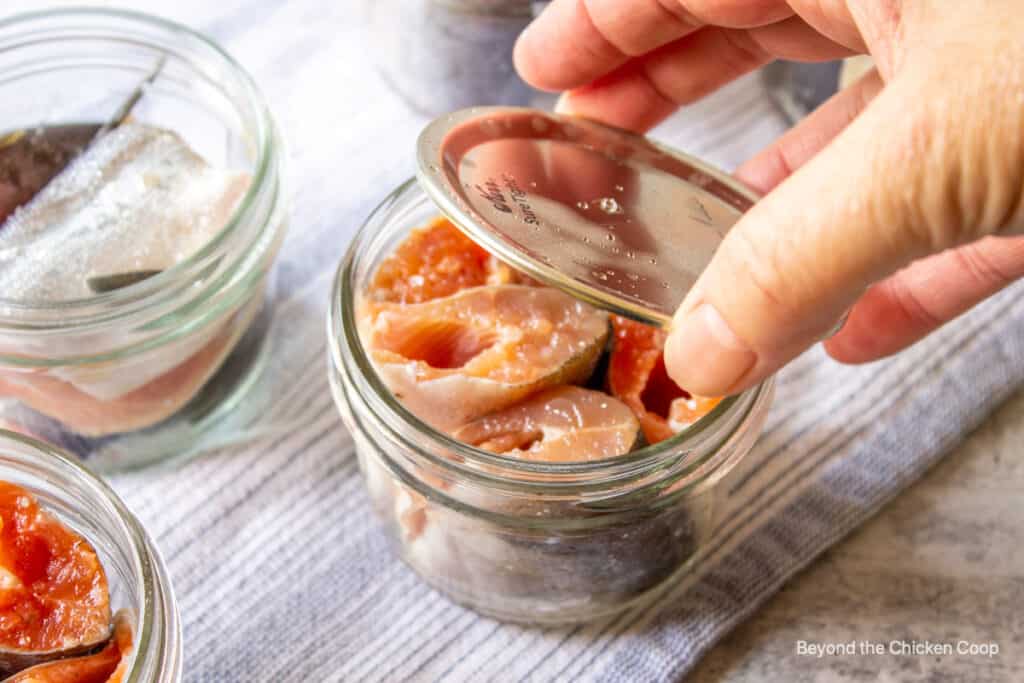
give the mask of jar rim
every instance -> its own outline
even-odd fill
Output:
[[[167,581],[162,559],[142,525],[109,484],[75,459],[52,445],[21,433],[0,428],[0,446],[13,443],[30,452],[34,464],[45,472],[58,472],[85,486],[90,494],[114,510],[117,521],[126,532],[131,544],[131,559],[137,571],[142,599],[136,610],[136,627],[133,631],[132,661],[124,683],[142,682],[145,669],[155,666],[146,654],[151,651],[154,637],[173,640],[170,653],[161,643],[160,656],[162,662],[156,663],[158,676],[169,674],[168,680],[176,680],[180,666],[180,625],[175,614],[167,614],[167,602],[173,603],[173,592]],[[163,615],[159,623],[158,615]]]
[[[663,441],[645,446],[630,453],[586,462],[546,462],[517,459],[490,452],[462,442],[426,423],[395,398],[380,377],[362,343],[355,318],[356,262],[362,245],[374,223],[383,219],[383,214],[390,206],[408,193],[422,190],[414,176],[402,184],[377,205],[355,235],[335,275],[327,314],[327,327],[330,361],[340,373],[351,371],[342,350],[343,341],[361,379],[368,384],[371,392],[359,392],[359,396],[379,419],[382,427],[393,437],[440,466],[457,469],[464,473],[494,479],[507,479],[480,471],[498,468],[518,474],[592,478],[599,474],[602,482],[626,480],[640,477],[682,454],[704,451],[702,455],[687,462],[676,474],[685,476],[707,464],[717,452],[717,445],[727,440],[750,419],[750,415],[764,396],[769,395],[774,382],[773,376],[739,394],[726,397],[709,413],[691,426]],[[414,443],[394,427],[396,421],[408,425],[434,445],[457,457],[443,459]],[[729,417],[735,417],[736,411],[743,411],[733,429],[724,434],[712,434],[713,428]],[[556,487],[567,482],[553,482]],[[530,482],[542,486],[544,482]]]
[[[157,30],[179,44],[182,36],[193,43],[184,47],[156,46],[143,35],[132,34],[132,42],[156,48],[191,65],[189,51],[198,47],[225,67],[245,95],[244,108],[253,115],[256,157],[253,165],[252,180],[230,216],[216,234],[193,254],[155,275],[131,286],[89,297],[56,301],[22,301],[0,298],[0,329],[64,330],[90,327],[156,305],[176,292],[176,287],[196,279],[223,253],[230,242],[252,218],[280,152],[277,148],[276,131],[269,108],[256,83],[239,62],[213,40],[200,32],[177,22],[140,11],[120,8],[88,7],[66,7],[22,12],[0,19],[0,50],[6,50],[4,32],[22,28],[31,29],[34,23],[54,19],[109,20]],[[119,28],[115,26],[71,25],[41,26],[41,31],[72,29]],[[265,231],[259,230],[251,243],[257,244]],[[26,34],[17,33],[9,38],[17,40]],[[238,252],[243,255],[248,249],[242,248]]]

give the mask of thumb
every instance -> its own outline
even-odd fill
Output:
[[[666,370],[679,385],[702,396],[735,393],[758,383],[828,333],[868,286],[919,258],[1022,223],[1021,194],[1024,155],[1019,110],[999,106],[982,78],[969,80],[958,88],[935,92],[935,71],[916,76],[909,68],[894,79],[842,133],[759,202],[730,231],[704,273],[676,313],[665,348]],[[972,100],[993,106],[963,106]]]

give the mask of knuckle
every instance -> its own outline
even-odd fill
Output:
[[[785,321],[795,320],[796,306],[789,288],[796,279],[785,274],[787,266],[781,262],[778,249],[744,229],[742,222],[730,233],[722,251],[726,276],[733,280],[727,287],[744,298],[751,297],[753,301],[747,300],[736,310],[769,312],[772,317]]]
[[[660,41],[649,31],[638,30],[638,22],[630,20],[638,10],[644,13],[652,13],[660,17],[660,29],[678,32],[680,35],[700,25],[697,21],[688,16],[680,7],[669,0],[644,0],[645,7],[629,8],[617,0],[576,0],[579,6],[578,11],[603,42],[625,57],[640,57],[659,45]]]
[[[903,180],[904,191],[897,194],[901,201],[900,210],[914,236],[926,250],[934,252],[968,243],[985,236],[1024,231],[1024,119],[1019,100],[1006,96],[1004,87],[987,72],[994,70],[982,65],[981,72],[973,65],[954,88],[934,88],[934,81],[920,83],[902,98],[911,103],[904,123],[896,129],[903,137],[903,143],[885,137],[903,151],[890,158],[891,178]]]
[[[907,124],[910,129],[906,138],[906,155],[892,160],[903,167],[892,169],[893,180],[902,184],[902,191],[896,190],[896,200],[893,212],[908,229],[915,240],[926,252],[936,252],[967,242],[974,232],[966,214],[975,199],[967,195],[959,159],[959,143],[951,139],[948,133],[950,127],[943,112],[927,107],[908,116]]]
[[[884,285],[888,291],[888,297],[895,307],[896,311],[903,317],[910,329],[930,330],[941,325],[943,321],[939,315],[933,312],[924,303],[915,290],[903,278],[895,277],[886,281]]]
[[[655,52],[639,62],[639,72],[653,91],[666,101],[677,105],[690,103],[708,94],[721,85],[722,75],[727,73],[734,77],[747,73],[768,61],[768,54],[747,32],[715,27],[695,35],[695,39],[700,44],[688,46],[702,54],[715,54],[720,66],[714,69],[694,69],[681,72],[679,66],[679,54],[677,50]]]
[[[688,9],[687,4],[684,0],[655,0],[665,11],[675,17],[681,23],[690,26],[699,26],[705,22],[700,18]]]
[[[687,103],[697,97],[691,88],[682,88],[675,84],[671,73],[666,75],[660,64],[652,59],[641,63],[638,73],[652,93],[666,103],[676,106]]]
[[[623,59],[631,55],[620,47],[614,39],[614,32],[609,30],[600,19],[601,14],[592,1],[584,0],[577,0],[577,11],[580,21],[584,23],[596,40],[590,41],[576,41],[577,47],[581,50],[583,59],[604,60],[610,57],[614,59]]]
[[[981,289],[988,290],[1000,289],[1010,284],[1020,277],[1019,273],[1007,267],[998,260],[993,258],[986,249],[985,242],[977,242],[952,251],[953,257],[963,271],[967,273]],[[1018,270],[1024,270],[1024,259],[1017,259],[1022,262],[1016,265]],[[1016,255],[1011,250],[1010,255]]]
[[[587,23],[592,26],[598,37],[620,55],[627,57],[640,57],[661,44],[650,31],[637,30],[637,22],[630,20],[639,10],[660,17],[659,28],[681,35],[700,26],[701,22],[690,14],[675,0],[644,0],[644,7],[631,8],[617,0],[576,0],[579,4],[579,12]]]
[[[771,0],[718,0],[714,3],[703,0],[658,0],[665,5],[674,5],[677,12],[681,12],[683,17],[700,24],[729,26],[735,28],[750,28],[774,23],[791,16],[793,12],[788,3]]]
[[[721,56],[729,61],[737,72],[742,72],[756,68],[769,60],[771,56],[754,38],[747,30],[720,29],[719,34],[727,49],[721,51]]]

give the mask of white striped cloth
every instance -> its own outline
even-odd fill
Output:
[[[350,237],[376,203],[413,171],[413,142],[425,119],[411,112],[379,81],[367,60],[372,48],[361,29],[361,1],[178,0],[170,6],[154,1],[131,4],[185,22],[213,35],[253,72],[275,110],[290,146],[290,174],[294,197],[292,229],[280,261],[281,287],[275,321],[275,362],[259,391],[270,403],[258,426],[261,436],[172,469],[117,476],[113,483],[153,534],[168,561],[184,622],[187,681],[673,681],[689,670],[705,650],[773,593],[785,580],[864,520],[951,448],[1024,379],[1024,304],[1019,286],[1003,294],[897,358],[864,367],[841,367],[814,349],[780,374],[777,397],[763,436],[749,462],[764,463],[734,484],[728,516],[690,578],[656,609],[637,610],[577,628],[531,628],[500,624],[446,601],[389,554],[369,507],[348,438],[335,412],[325,376],[324,316],[330,279]],[[754,75],[686,111],[657,134],[669,143],[731,169],[778,134],[784,126]],[[24,0],[6,1],[3,13],[41,5]]]

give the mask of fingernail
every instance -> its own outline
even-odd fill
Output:
[[[717,310],[711,304],[703,303],[674,322],[665,349],[666,364],[670,375],[679,385],[687,390],[700,395],[714,396],[728,393],[756,363],[758,357],[735,333]]]
[[[842,330],[849,318],[850,313],[850,309],[847,309],[836,323],[821,339],[825,341],[837,335]]]

